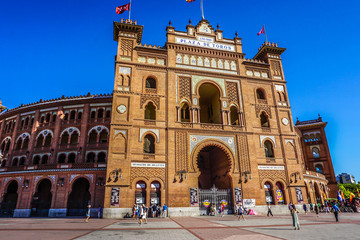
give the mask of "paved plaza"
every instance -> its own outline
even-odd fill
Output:
[[[176,217],[164,219],[149,219],[147,224],[139,225],[135,220],[123,219],[90,219],[89,223],[84,223],[84,219],[76,218],[0,218],[0,239],[38,239],[55,240],[76,239],[83,240],[88,239],[92,240],[123,239],[168,240],[193,239],[244,239],[248,240],[263,239],[267,240],[282,239],[360,239],[360,213],[344,213],[340,214],[340,222],[336,224],[333,214],[322,214],[318,217],[313,213],[306,215],[300,213],[300,218],[301,230],[293,230],[291,216],[287,215],[270,217],[262,216],[246,216],[246,221],[238,220],[234,216],[216,217],[201,216],[197,217]]]

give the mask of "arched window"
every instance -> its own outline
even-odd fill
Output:
[[[315,166],[316,172],[323,174],[323,166],[319,164]]]
[[[280,92],[277,92],[277,94],[280,102],[281,100],[282,102],[282,97]]]
[[[25,120],[25,127],[27,127],[29,123],[29,118],[28,116]]]
[[[97,163],[98,161],[98,163],[101,162],[105,162],[106,158],[106,154],[104,152],[100,152],[98,155]]]
[[[66,155],[62,153],[62,155],[61,153],[58,157],[58,163],[65,163],[66,157]]]
[[[45,116],[41,116],[40,121],[40,123],[44,123],[45,119]]]
[[[30,126],[33,126],[34,121],[34,117],[31,118],[31,122]]]
[[[51,117],[50,113],[47,113],[46,116],[46,123],[49,123],[51,118]]]
[[[91,152],[87,154],[87,162],[89,163],[93,163],[95,160],[95,153]]]
[[[96,111],[91,111],[91,117],[90,115],[91,119],[95,119],[96,113]]]
[[[270,127],[269,122],[267,115],[263,112],[262,112],[260,116],[261,126],[262,127]]]
[[[74,145],[78,143],[78,139],[79,135],[78,135],[77,131],[74,131],[71,136],[70,143],[70,144]]]
[[[97,142],[97,134],[96,130],[92,130],[90,134],[89,135],[89,144],[93,144]]]
[[[33,165],[38,165],[40,162],[40,157],[41,156],[37,155],[33,158]]]
[[[106,112],[106,118],[110,118],[111,116],[111,112],[112,111],[108,110]]]
[[[273,146],[271,142],[268,140],[267,139],[264,143],[265,155],[267,158],[273,158],[274,156]]]
[[[145,119],[154,120],[156,120],[156,109],[153,103],[151,102],[150,102],[146,105],[145,110]]]
[[[181,104],[181,122],[190,122],[190,113],[189,104],[185,102],[184,102],[182,103]]]
[[[57,114],[53,114],[52,121],[52,122],[56,122],[56,120]]]
[[[16,150],[20,150],[22,145],[22,138],[21,138],[17,141],[16,146]]]
[[[44,139],[44,136],[41,134],[42,135],[38,136],[36,144],[37,149],[38,148],[42,147]]]
[[[24,125],[24,119],[22,119],[20,124],[20,128],[22,128]]]
[[[155,139],[151,134],[147,134],[144,138],[144,145],[143,147],[144,153],[148,153],[152,154],[155,153]]]
[[[21,166],[25,165],[25,159],[26,161],[25,157],[21,157],[20,159],[19,166]]]
[[[156,89],[156,80],[152,78],[147,78],[146,81],[146,88],[149,88]]]
[[[284,92],[282,92],[283,101],[286,101],[286,96]]]
[[[108,133],[105,129],[103,129],[100,134],[100,140],[99,138],[100,143],[107,143]]]
[[[277,189],[275,193],[276,200],[279,205],[285,204],[285,200],[284,191],[282,183],[278,182],[277,181],[276,186]]]
[[[48,134],[45,139],[44,147],[49,147],[51,145],[52,135],[50,134]]]
[[[42,157],[41,164],[47,164],[49,157],[48,155],[43,155]]]
[[[213,85],[208,83],[203,83],[199,88],[199,92],[200,98],[199,102],[200,106],[200,122],[203,123],[209,123],[222,124],[222,118],[220,109],[221,105],[220,98],[220,93],[218,89],[218,88]]]
[[[135,203],[138,204],[145,204],[146,202],[146,183],[144,181],[140,181],[136,183],[135,196]]]
[[[231,125],[239,125],[239,120],[238,109],[234,106],[233,105],[230,109],[230,119]]]
[[[68,144],[69,136],[68,132],[64,132],[62,136],[61,135],[61,140],[60,144],[63,145],[67,145]]]
[[[150,203],[152,204],[161,205],[161,186],[159,182],[157,181],[155,181],[151,183],[150,196]]]
[[[320,157],[319,153],[319,149],[315,147],[312,149],[313,157],[315,158],[319,158]]]
[[[6,166],[6,160],[4,160],[1,162],[1,166],[2,168]]]
[[[70,153],[68,156],[68,163],[75,163],[76,156],[75,153]]]
[[[65,113],[64,121],[65,120],[66,122],[69,118],[69,113]]]
[[[73,109],[70,113],[70,120],[74,120],[76,117],[76,111],[74,110]]]
[[[80,120],[82,119],[82,112],[78,112],[78,114],[77,119]]]
[[[4,141],[1,146],[1,152],[4,153],[5,149],[5,145],[6,145],[5,141]]]
[[[11,142],[11,140],[9,140],[6,145],[5,150],[5,152],[8,152],[10,148]]]
[[[266,203],[273,204],[274,204],[273,193],[272,186],[269,182],[265,182],[264,187],[265,193]]]
[[[18,164],[18,158],[14,158],[12,162],[12,166],[17,166]]]
[[[265,100],[265,94],[263,90],[259,89],[257,89],[256,92],[257,99]]]
[[[98,114],[97,118],[103,118],[104,114],[104,109],[100,108],[99,110],[98,108]]]
[[[321,137],[319,133],[317,133],[316,136],[316,141],[320,141],[321,139]]]

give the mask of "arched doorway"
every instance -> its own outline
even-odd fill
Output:
[[[87,210],[87,207],[90,202],[91,196],[89,190],[90,185],[88,180],[84,178],[79,178],[77,179],[76,179],[72,186],[72,190],[68,198],[67,209],[67,215],[70,216],[84,216]]]
[[[209,145],[202,148],[199,152],[197,156],[197,166],[200,172],[198,179],[199,195],[199,203],[200,209],[202,213],[207,212],[209,205],[205,203],[208,201],[212,204],[217,208],[223,203],[225,204],[225,213],[232,213],[233,202],[232,191],[232,179],[230,175],[231,165],[231,161],[229,157],[225,151],[221,148],[217,146],[213,145]]]
[[[200,103],[200,122],[203,123],[209,123],[222,124],[222,118],[220,110],[221,106],[220,99],[220,93],[218,89],[218,88],[213,85],[208,83],[204,83],[199,87]]]
[[[158,181],[154,181],[151,183],[150,196],[150,201],[151,205],[153,204],[157,205],[161,205],[161,186],[159,182]]]
[[[146,183],[143,181],[139,181],[136,183],[135,196],[135,203],[138,204],[146,204]]]
[[[31,205],[31,216],[42,217],[47,217],[51,206],[52,195],[51,192],[51,181],[48,179],[44,179],[39,182],[39,183],[37,187],[37,190],[33,196],[32,202]]]
[[[14,180],[10,182],[8,186],[5,194],[1,203],[0,211],[0,215],[6,217],[12,217],[17,204],[18,194],[17,195],[18,188],[18,184],[16,180]]]
[[[269,204],[274,204],[273,192],[273,188],[271,184],[272,183],[267,182],[266,181],[264,185],[265,195],[266,203]]]
[[[314,184],[315,194],[316,199],[316,203],[322,204],[321,197],[318,185],[316,184]]]
[[[283,184],[281,182],[277,182],[276,185],[276,190],[275,194],[277,203],[278,205],[282,205],[286,204],[285,199],[285,194]]]

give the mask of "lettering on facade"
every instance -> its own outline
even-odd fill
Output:
[[[175,40],[175,42],[179,44],[183,44],[198,47],[210,48],[213,49],[227,51],[235,52],[235,47],[232,45],[224,44],[220,43],[216,43],[206,40],[205,39],[205,38],[199,38],[199,40],[190,39],[186,38],[176,37]]]
[[[258,168],[260,170],[285,170],[284,166],[263,166],[259,165]]]
[[[133,162],[132,164],[131,162],[131,167],[145,167],[160,168],[165,168],[165,163],[145,163],[137,162]]]

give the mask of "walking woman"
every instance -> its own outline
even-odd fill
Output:
[[[244,214],[244,210],[242,206],[240,205],[238,209],[238,221],[239,221],[241,217],[242,219],[243,220],[245,221]]]
[[[319,217],[319,209],[317,204],[315,204],[315,212],[317,217]]]
[[[86,213],[86,217],[85,222],[87,223],[90,217],[90,214],[91,206],[89,203],[88,208],[88,209]]]
[[[300,225],[299,221],[298,216],[299,211],[296,209],[295,205],[294,205],[291,211],[292,217],[293,222],[294,230],[300,230]]]

